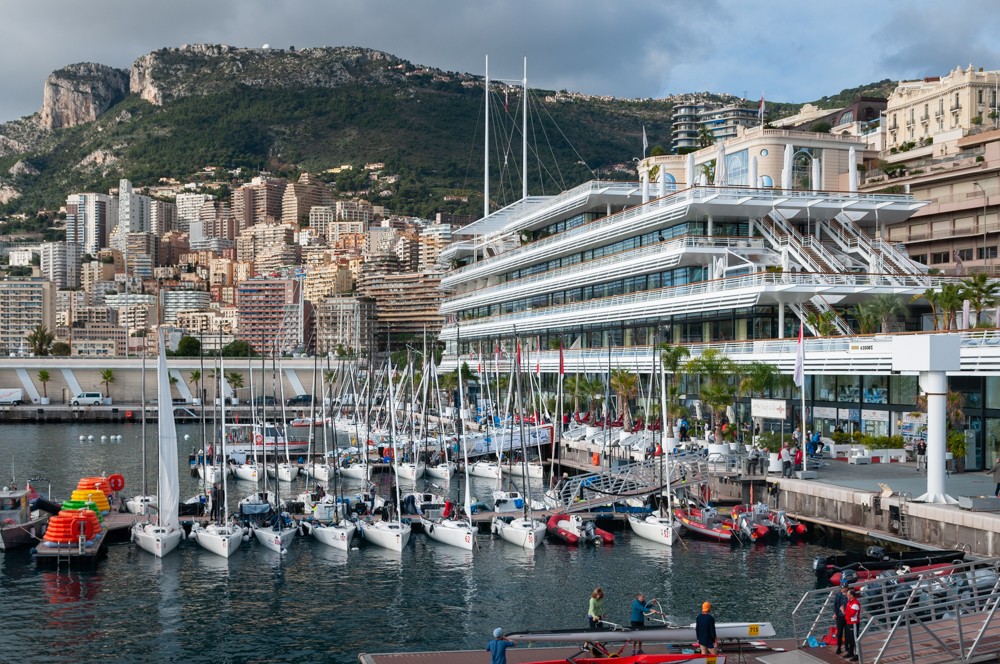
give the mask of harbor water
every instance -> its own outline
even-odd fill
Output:
[[[471,553],[436,543],[417,533],[401,555],[361,543],[346,553],[300,537],[283,557],[249,541],[229,560],[210,554],[193,542],[185,542],[162,561],[128,543],[110,545],[107,559],[93,572],[37,571],[28,550],[0,556],[0,609],[4,618],[4,660],[55,661],[111,659],[115,661],[240,662],[309,661],[356,662],[358,652],[481,648],[495,627],[513,630],[585,627],[589,594],[597,585],[605,589],[608,620],[627,624],[629,606],[636,591],[658,599],[665,613],[680,622],[693,622],[703,600],[711,601],[718,621],[771,621],[780,635],[791,635],[790,614],[803,592],[816,587],[810,561],[831,551],[811,543],[786,543],[737,548],[687,538],[670,550],[620,532],[613,546],[577,549],[547,542],[532,554],[481,534],[479,549]],[[5,485],[12,471],[19,487],[31,476],[49,478],[55,498],[67,496],[81,476],[120,472],[127,480],[126,496],[141,489],[140,426],[133,424],[98,429],[93,425],[21,425],[0,427],[0,457]],[[194,495],[201,487],[187,470],[189,452],[201,446],[199,426],[178,426],[182,497]],[[155,426],[147,427],[149,490],[155,492]],[[459,496],[459,480],[438,489],[421,480],[415,488]],[[494,485],[490,480],[472,478],[472,495],[486,498]],[[233,504],[254,485],[231,481],[229,501]],[[306,481],[280,487],[283,494],[305,491]],[[363,485],[357,481],[347,491],[360,491]]]

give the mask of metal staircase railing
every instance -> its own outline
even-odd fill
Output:
[[[926,278],[926,274],[917,267],[891,244],[879,238],[871,238],[844,212],[826,222],[821,222],[821,232],[825,232],[843,251],[856,254],[871,266],[883,265],[881,270],[869,268],[870,272],[888,273],[889,277],[894,273]]]
[[[800,318],[815,336],[823,336],[817,328],[810,323],[809,313],[822,314],[829,311],[834,313],[832,321],[839,335],[848,336],[854,336],[855,332],[831,305],[828,304],[821,296],[817,295],[804,302],[798,303],[790,303],[789,307],[794,314]]]
[[[877,664],[892,662],[928,663],[994,661],[1000,651],[1000,558],[961,563],[916,573],[890,570],[854,586],[861,590],[861,621],[857,629],[859,662]],[[811,637],[820,642],[835,624],[832,606],[836,588],[806,592],[791,616],[796,642],[806,645]]]
[[[849,272],[848,268],[819,242],[812,237],[803,237],[777,210],[773,210],[765,219],[769,220],[773,227],[775,235],[783,240],[782,245],[795,255],[801,264],[807,269],[813,272],[828,273],[844,273]]]

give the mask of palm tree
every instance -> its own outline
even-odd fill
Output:
[[[100,378],[101,376],[101,382],[105,385],[106,389],[106,398],[110,398],[110,384],[115,381],[114,369],[106,369],[101,371]]]
[[[1000,291],[1000,283],[990,279],[987,273],[977,273],[962,280],[961,285],[965,296],[976,313],[976,320],[977,324],[981,321],[983,309],[996,306]]]
[[[869,302],[861,302],[854,306],[848,313],[857,321],[859,334],[869,334],[873,333],[878,322],[878,317]]]
[[[47,356],[55,337],[47,328],[45,325],[40,324],[35,327],[25,336],[25,340],[28,344],[30,352],[36,356]]]
[[[809,312],[807,319],[807,324],[816,331],[820,337],[831,336],[835,333],[836,329],[835,323],[837,316],[836,312],[832,310],[827,310],[820,312]]]
[[[38,378],[39,382],[43,385],[43,397],[47,399],[47,384],[51,379],[49,371],[43,369],[38,372]]]
[[[880,324],[882,334],[887,334],[889,331],[890,320],[907,313],[907,310],[898,296],[891,294],[879,294],[872,297],[868,304],[871,308],[872,315],[877,318]]]
[[[924,291],[923,293],[915,295],[911,298],[911,302],[915,302],[921,299],[927,301],[931,308],[933,323],[933,330],[937,332],[940,328],[938,314],[938,309],[939,291],[932,288]]]
[[[604,401],[605,390],[603,381],[599,378],[594,378],[586,381],[583,388],[588,401],[588,412],[595,412]]]
[[[199,399],[202,398],[200,382],[203,373],[199,370],[193,370],[189,375],[189,379],[195,387],[195,390]]]
[[[579,412],[579,401],[584,392],[583,387],[587,379],[583,376],[576,374],[565,379],[564,384],[564,390],[567,396],[572,397],[572,405],[574,416]]]
[[[630,400],[637,396],[639,389],[638,376],[626,369],[622,369],[618,368],[611,371],[609,378],[611,389],[615,391],[618,400],[620,412],[623,417],[623,424],[626,429],[631,429],[633,424],[630,406]]]
[[[732,379],[738,373],[736,363],[717,349],[709,348],[699,356],[691,359],[684,365],[685,371],[688,375],[700,377],[699,394],[701,400],[708,408],[712,415],[716,441],[722,441],[720,415],[726,407],[732,404],[737,388]]]
[[[675,417],[680,415],[679,409],[676,405],[675,399],[677,394],[677,375],[683,362],[691,356],[688,347],[663,342],[660,346],[660,359],[663,371],[670,374],[667,396],[667,424],[665,434],[668,439],[674,438],[673,424]]]
[[[175,375],[170,374],[169,377],[169,383],[171,390],[171,395],[173,392],[173,390],[176,385],[178,381],[178,380]]]
[[[944,313],[942,329],[946,330],[957,329],[957,313],[963,306],[965,298],[962,287],[956,283],[949,283],[942,286],[938,295],[937,301]]]

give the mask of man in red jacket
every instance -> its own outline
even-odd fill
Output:
[[[858,657],[856,653],[856,643],[857,629],[860,622],[861,605],[858,596],[858,590],[853,588],[848,591],[848,601],[844,611],[846,626],[845,640],[846,658],[851,661],[857,661]]]

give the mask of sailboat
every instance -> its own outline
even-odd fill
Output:
[[[661,471],[661,484],[667,487],[667,497],[660,495],[660,516],[652,515],[645,516],[632,514],[628,516],[629,525],[634,533],[641,538],[670,546],[676,543],[679,536],[681,525],[680,521],[674,519],[670,503],[670,479],[672,471],[669,453],[669,445],[664,444],[661,460],[665,466],[665,472]],[[662,420],[660,430],[664,434],[667,430],[667,420],[669,416],[666,406],[666,373],[661,369],[660,374],[661,379],[660,402],[661,416]]]
[[[402,504],[399,489],[398,454],[394,454],[393,465],[393,470],[396,474],[396,480],[395,484],[397,512],[394,516],[394,520],[382,520],[375,522],[363,520],[359,521],[359,525],[363,538],[374,545],[401,552],[407,544],[411,534],[411,526],[400,521],[399,508]],[[395,432],[395,403],[389,403],[390,432]],[[388,386],[387,395],[391,402],[393,398],[392,381],[392,366],[390,361],[388,369]]]
[[[542,521],[534,519],[531,511],[530,482],[525,482],[527,498],[523,503],[523,516],[508,521],[502,517],[494,516],[492,523],[492,531],[503,539],[518,546],[531,550],[538,548],[542,543],[547,526]],[[516,400],[518,412],[523,416],[519,418],[522,429],[524,428],[523,407],[521,400],[521,377],[520,345],[518,341],[518,349],[515,361],[515,377],[517,388]],[[521,441],[523,456],[525,435],[522,430]]]
[[[158,457],[159,472],[158,477],[159,510],[157,524],[148,521],[134,524],[132,528],[132,538],[139,547],[159,557],[167,555],[177,547],[184,535],[179,519],[179,479],[177,441],[171,390],[162,334],[158,333],[157,392],[159,452]]]
[[[471,551],[476,540],[476,531],[471,521],[471,501],[468,470],[468,458],[466,449],[464,459],[465,476],[464,495],[464,518],[457,518],[449,513],[442,514],[442,518],[434,520],[421,516],[420,520],[425,533],[432,539],[439,542]],[[461,371],[459,371],[459,410],[460,416],[462,411],[463,397],[461,385]],[[450,503],[446,503],[446,508],[450,506]]]
[[[229,520],[227,473],[222,473],[222,487],[220,497],[221,504],[212,508],[215,513],[222,515],[222,520],[202,527],[196,524],[192,534],[201,546],[212,553],[228,558],[239,548],[244,539],[245,531]],[[221,459],[226,460],[226,420],[225,399],[221,403]],[[224,374],[222,367],[222,360],[220,357],[220,382]]]
[[[243,457],[242,462],[236,463],[233,467],[233,474],[238,479],[256,483],[260,480],[260,468],[257,457],[258,449],[256,445],[251,445],[252,458]],[[251,364],[250,354],[248,354],[247,362],[248,366],[249,387],[251,396],[251,407],[253,403],[254,386],[253,383],[253,372]],[[252,420],[256,415],[252,409]],[[221,391],[221,382],[220,384],[220,393]]]
[[[291,463],[287,433],[282,431],[283,436],[285,459],[283,462],[277,462],[277,439],[274,448],[276,461],[273,470],[269,467],[267,471],[270,476],[275,477],[279,480],[287,482],[291,482],[299,475],[299,467]],[[281,423],[287,422],[284,411],[285,405],[283,390],[283,385],[279,396],[275,383],[276,370],[275,366],[276,358],[276,351],[272,351],[272,392],[276,398],[280,396]],[[282,423],[282,430],[285,428]],[[280,363],[277,368],[280,369]]]
[[[145,435],[146,431],[145,388],[145,353],[143,353],[141,368],[141,380],[140,399],[142,404],[141,425],[142,479],[142,494],[130,497],[125,502],[126,508],[129,513],[146,516],[151,508],[157,508],[157,495],[148,495],[146,481],[146,440]]]
[[[314,455],[314,450],[310,449],[308,465],[303,469],[306,476],[322,482],[329,482],[334,473],[329,463],[327,433],[327,405],[326,388],[324,386],[322,400],[320,425],[323,430],[323,452],[321,461],[317,461]],[[316,421],[315,412],[315,398],[313,398],[310,410],[310,420],[309,437],[310,443],[314,442]],[[313,383],[313,390],[312,394],[316,394],[316,383],[318,359],[314,358]],[[333,394],[333,388],[332,381],[328,381],[325,375],[322,385],[330,387],[330,399]],[[327,374],[332,376],[329,369],[329,354],[327,360]]]
[[[331,522],[325,523],[320,519],[319,504],[315,513],[316,520],[309,522],[310,534],[321,543],[345,551],[349,550],[355,532],[357,528],[354,523],[342,518],[342,512],[348,504],[343,495],[342,484],[338,481],[336,474],[332,474],[333,488],[332,518]],[[324,461],[326,457],[326,431],[324,427]],[[336,437],[334,439],[335,451],[338,447]],[[338,489],[341,494],[338,499]]]

